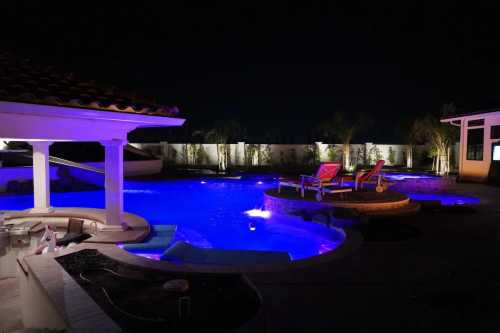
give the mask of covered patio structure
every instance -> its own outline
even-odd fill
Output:
[[[52,68],[34,68],[28,60],[19,61],[0,53],[0,141],[25,141],[31,144],[33,151],[34,204],[30,212],[34,214],[47,214],[53,210],[50,199],[49,148],[52,143],[62,141],[81,142],[98,141],[105,147],[105,225],[101,230],[119,230],[127,228],[124,218],[123,185],[123,149],[127,142],[127,134],[136,128],[180,126],[184,123],[184,119],[178,118],[178,108],[164,106],[118,94],[112,89],[102,88],[91,82],[76,81],[72,75],[56,74]]]

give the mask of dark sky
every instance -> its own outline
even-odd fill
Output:
[[[156,96],[161,103],[178,105],[186,118],[189,129],[214,126],[224,119],[239,120],[254,137],[278,132],[280,140],[307,140],[311,128],[335,111],[363,114],[373,125],[370,131],[358,139],[385,142],[401,140],[405,122],[415,115],[437,111],[443,103],[454,102],[463,111],[500,106],[500,79],[499,6],[495,2],[477,1],[467,3],[408,1],[391,2],[373,1],[311,2],[298,6],[278,1],[269,1],[264,5],[206,1],[205,8],[179,1],[117,2],[96,7],[94,3],[67,1],[64,6],[49,1],[35,2],[9,1],[0,5],[2,38],[4,47],[17,54],[60,66],[83,76]]]

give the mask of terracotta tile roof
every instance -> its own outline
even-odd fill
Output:
[[[17,59],[8,54],[0,53],[0,100],[18,102],[61,106],[138,114],[173,117],[178,116],[180,110],[175,106],[163,106],[139,97],[119,91],[114,87],[103,87],[92,81],[80,81],[72,74],[61,74],[53,67],[36,66],[28,59]]]

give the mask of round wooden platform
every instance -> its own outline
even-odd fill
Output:
[[[410,204],[410,199],[404,194],[392,191],[386,191],[382,193],[378,193],[374,191],[363,191],[351,192],[340,194],[326,194],[321,201],[317,201],[315,196],[316,192],[307,191],[304,198],[301,198],[299,193],[292,189],[283,189],[279,194],[277,189],[269,189],[265,194],[264,205],[267,210],[292,214],[305,211],[315,211],[325,209],[341,208],[348,209],[354,209],[361,213],[379,213],[385,211],[393,211],[405,208]]]

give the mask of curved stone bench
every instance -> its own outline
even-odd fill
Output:
[[[5,222],[19,221],[19,223],[29,220],[37,219],[41,222],[48,224],[56,228],[65,229],[67,226],[69,218],[75,218],[84,220],[84,230],[94,236],[84,241],[91,243],[118,243],[139,242],[145,239],[150,232],[150,227],[147,221],[143,218],[137,215],[129,213],[124,213],[124,221],[128,224],[131,229],[126,231],[101,231],[106,225],[106,212],[102,209],[74,207],[67,208],[55,208],[51,211],[46,213],[36,213],[29,210],[17,211],[10,211],[5,214]]]

